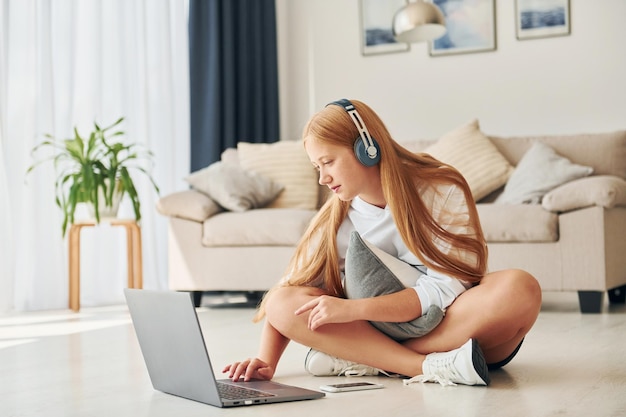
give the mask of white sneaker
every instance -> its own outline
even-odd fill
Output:
[[[314,376],[374,376],[387,373],[379,369],[338,358],[310,348],[305,360],[305,369]]]
[[[403,381],[405,385],[415,382],[437,382],[443,385],[454,385],[458,384],[471,385],[488,385],[490,381],[488,370],[483,354],[478,344],[474,339],[471,339],[459,348],[449,352],[437,353],[432,353],[427,356],[422,366],[423,374]]]

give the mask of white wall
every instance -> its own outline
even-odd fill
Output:
[[[379,113],[396,139],[434,138],[475,117],[479,119],[484,133],[503,135],[530,134],[554,134],[609,131],[626,128],[626,26],[623,22],[626,12],[626,0],[571,0],[571,34],[567,36],[520,41],[516,40],[514,0],[496,0],[497,51],[449,56],[429,57],[427,44],[412,44],[409,52],[369,56],[361,56],[359,0],[277,0],[280,71],[281,126],[283,139],[299,138],[301,130],[309,116],[330,101],[343,97],[363,100]]]

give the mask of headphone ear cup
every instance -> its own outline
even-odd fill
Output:
[[[378,144],[376,140],[372,138],[372,141],[374,145],[375,151],[374,155],[370,155],[367,148],[364,143],[360,136],[355,140],[354,145],[354,152],[356,157],[360,163],[368,167],[374,166],[379,163],[380,159],[380,149]]]

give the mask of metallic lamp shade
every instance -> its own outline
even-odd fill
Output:
[[[422,0],[418,0],[408,4],[397,12],[394,16],[392,28],[395,39],[399,42],[410,43],[434,40],[446,34],[445,21],[442,11],[434,4],[425,2]]]

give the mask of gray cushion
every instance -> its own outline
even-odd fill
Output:
[[[504,192],[494,201],[499,204],[520,204],[524,203],[539,204],[546,193],[560,185],[573,180],[590,175],[593,171],[593,168],[572,163],[569,159],[559,155],[549,146],[541,142],[535,142],[520,161],[505,186]]]
[[[225,163],[218,161],[201,170],[192,173],[184,179],[190,184],[192,188],[207,195],[225,209],[236,212],[242,212],[250,209],[263,207],[270,203],[280,194],[284,187],[261,175],[254,172],[247,171],[238,166]]]
[[[347,297],[353,299],[369,298],[397,292],[406,288],[398,275],[407,268],[411,268],[415,273],[415,268],[398,259],[391,256],[384,256],[384,260],[374,252],[378,249],[368,245],[357,232],[352,232],[345,260],[345,287]],[[370,322],[373,326],[389,336],[397,340],[404,340],[422,336],[428,333],[440,323],[444,315],[443,311],[437,306],[431,305],[426,314],[409,322],[398,323],[388,322]]]

